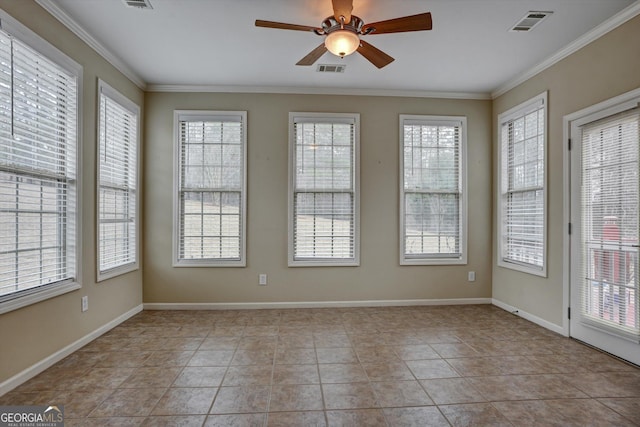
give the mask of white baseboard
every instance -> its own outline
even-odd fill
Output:
[[[550,330],[563,336],[568,336],[568,332],[564,330],[563,326],[554,324],[534,315],[496,299],[492,299],[492,304],[502,309],[525,319],[545,328]]]
[[[74,342],[19,373],[8,379],[0,383],[0,397],[47,369],[100,336],[112,329],[143,310],[143,304],[137,306]]]
[[[369,307],[402,306],[454,305],[485,304],[492,304],[492,298],[460,298],[458,299],[420,299],[398,300],[373,300],[351,301],[328,301],[306,302],[266,302],[244,303],[144,303],[144,310],[225,310],[248,309],[272,309],[295,308],[324,308]]]

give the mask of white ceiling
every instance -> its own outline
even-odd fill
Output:
[[[295,66],[296,62],[321,43],[323,38],[312,33],[254,27],[254,20],[260,19],[315,26],[332,13],[331,0],[151,0],[153,10],[130,9],[119,0],[38,0],[77,33],[82,34],[132,77],[145,85],[187,85],[238,88],[267,88],[285,91],[293,88],[319,91],[332,89],[406,91],[488,95],[502,88],[633,4],[636,10],[639,0],[354,0],[354,13],[367,23],[430,11],[433,18],[433,31],[364,36],[367,41],[395,58],[393,63],[379,70],[357,53],[341,60],[327,52],[316,64],[347,64],[343,74],[317,73],[315,67]],[[528,34],[507,31],[529,11],[553,11],[552,15]]]

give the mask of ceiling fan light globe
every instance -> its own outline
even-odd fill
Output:
[[[325,47],[333,54],[340,57],[348,56],[358,49],[360,42],[358,35],[353,32],[348,30],[341,29],[333,31],[326,36],[325,41]]]

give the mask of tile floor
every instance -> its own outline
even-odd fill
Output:
[[[474,306],[208,311],[147,311],[140,313],[0,399],[0,405],[37,404],[64,404],[66,426],[470,426],[640,426],[640,370],[574,341],[562,337],[493,306]]]

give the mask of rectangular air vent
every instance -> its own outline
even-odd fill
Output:
[[[554,12],[548,11],[530,11],[512,27],[509,31],[514,32],[526,32],[530,31],[539,24],[546,18]]]
[[[316,72],[329,73],[342,73],[345,71],[346,65],[332,64],[320,64],[317,68]]]
[[[150,0],[123,0],[126,6],[131,7],[142,9],[153,9],[152,4],[151,6]]]

